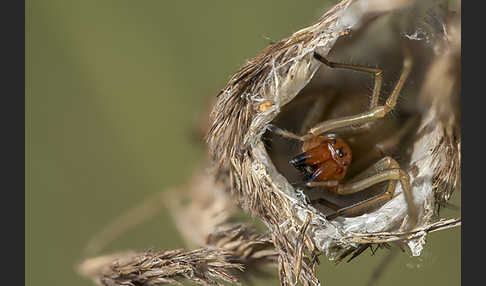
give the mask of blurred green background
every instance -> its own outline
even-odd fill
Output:
[[[204,148],[195,144],[192,136],[195,123],[205,120],[209,99],[215,96],[234,72],[273,40],[278,40],[315,21],[334,1],[311,0],[305,1],[219,1],[106,0],[100,1],[26,0],[26,22],[26,84],[26,285],[94,285],[75,273],[75,266],[81,261],[86,243],[116,217],[153,194],[185,182],[204,157]],[[403,252],[394,260],[379,281],[379,285],[460,285],[460,228],[431,234],[422,258],[411,258]],[[163,210],[159,215],[136,227],[109,245],[104,252],[130,249],[170,249],[184,246],[167,212]],[[368,252],[348,264],[335,265],[322,257],[319,272],[323,285],[364,285],[387,251],[381,251],[372,257]],[[270,279],[254,279],[255,285],[278,285],[276,276]],[[449,211],[443,214],[453,216],[458,214]],[[457,193],[453,202],[460,202]]]

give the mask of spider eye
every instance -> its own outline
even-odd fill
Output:
[[[340,149],[337,149],[337,153],[340,158],[343,158],[345,154],[343,153],[342,148],[338,148]]]

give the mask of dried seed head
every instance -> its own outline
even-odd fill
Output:
[[[394,197],[376,210],[356,217],[340,217],[331,222],[326,219],[322,210],[309,202],[312,194],[289,183],[289,176],[282,170],[286,168],[277,162],[290,154],[274,139],[263,141],[269,123],[285,122],[286,113],[298,98],[312,97],[330,86],[337,91],[335,104],[331,99],[331,93],[325,93],[323,106],[327,108],[329,118],[346,115],[350,111],[363,110],[362,98],[358,83],[333,77],[334,70],[324,69],[313,57],[314,51],[325,57],[333,54],[345,57],[342,62],[349,63],[349,55],[362,56],[368,61],[377,62],[388,77],[398,73],[403,63],[403,38],[408,38],[407,43],[416,62],[408,84],[401,93],[395,113],[381,123],[376,124],[374,133],[365,133],[360,140],[355,140],[356,158],[368,163],[372,158],[367,158],[362,144],[384,134],[400,134],[398,142],[385,141],[377,147],[389,145],[397,147],[401,165],[410,175],[413,198],[420,215],[419,226],[423,227],[434,218],[434,199],[449,199],[451,191],[443,191],[444,185],[434,183],[445,178],[449,187],[457,185],[459,165],[460,138],[457,133],[446,131],[457,126],[457,119],[453,123],[441,124],[439,104],[420,104],[427,95],[425,87],[431,66],[437,59],[435,46],[444,43],[443,30],[435,28],[449,25],[438,14],[444,12],[443,7],[427,1],[388,1],[397,4],[384,12],[374,6],[357,9],[353,1],[342,1],[324,15],[318,22],[267,48],[237,72],[219,94],[211,115],[211,126],[207,139],[216,175],[234,195],[238,204],[260,218],[272,232],[274,243],[280,255],[280,274],[282,284],[292,283],[292,273],[307,284],[318,284],[312,265],[313,254],[322,251],[332,259],[362,243],[372,243],[374,239],[350,240],[344,238],[365,233],[400,231],[406,224],[408,210],[401,185],[397,184]],[[421,237],[408,241],[413,254],[419,255],[423,245],[423,232]],[[298,112],[288,116],[287,122],[306,122],[298,115],[309,112]],[[409,36],[419,31],[427,36],[420,39]],[[456,91],[448,90],[451,100],[460,95]],[[442,25],[428,25],[428,16]],[[450,69],[457,71],[460,62],[455,61]],[[443,154],[437,153],[445,148],[450,151]],[[451,158],[455,167],[448,166]],[[347,17],[354,17],[351,23]],[[385,78],[385,83],[392,80]],[[442,143],[447,138],[448,144]]]
[[[79,268],[79,272],[85,276],[89,277],[99,285],[111,286],[134,285],[155,285],[174,284],[183,285],[178,281],[184,278],[201,285],[221,285],[220,281],[232,282],[234,283],[238,281],[231,272],[231,270],[244,270],[242,265],[231,261],[232,256],[231,252],[219,249],[199,249],[191,251],[178,250],[158,251],[149,251],[141,253],[123,253],[89,259],[83,262]]]

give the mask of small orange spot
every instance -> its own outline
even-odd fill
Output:
[[[341,36],[348,35],[351,31],[351,29],[345,29],[342,33],[341,31]]]
[[[263,112],[265,111],[273,105],[273,102],[270,100],[269,100],[262,102],[259,106],[259,112]]]

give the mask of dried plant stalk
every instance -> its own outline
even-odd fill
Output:
[[[243,270],[243,266],[236,262],[231,261],[232,256],[231,252],[219,249],[209,249],[207,248],[190,251],[181,250],[153,251],[149,251],[142,253],[128,253],[95,258],[84,261],[79,268],[79,272],[84,275],[90,277],[99,285],[111,286],[134,285],[142,285],[151,286],[175,283],[181,285],[177,279],[185,278],[201,285],[223,285],[218,281],[237,282],[237,280],[230,272],[232,269]]]
[[[227,222],[228,220],[237,210],[230,197],[225,191],[223,186],[212,178],[207,172],[207,163],[201,168],[197,168],[190,180],[186,185],[179,187],[173,188],[164,194],[165,200],[165,205],[171,215],[175,225],[185,240],[187,246],[192,247],[202,247],[207,245],[207,236],[216,231],[219,226]]]
[[[205,167],[197,170],[188,184],[182,188],[176,188],[167,193],[167,205],[178,229],[186,241],[188,245],[198,247],[215,247],[232,252],[232,259],[237,261],[247,269],[262,263],[269,264],[276,263],[277,255],[270,235],[257,232],[255,228],[247,224],[237,223],[228,223],[229,219],[237,210],[229,195],[225,191],[223,186],[215,181],[213,177],[207,175]]]
[[[248,274],[248,272],[263,264],[275,264],[278,254],[274,249],[273,243],[269,236],[259,234],[252,228],[246,225],[238,224],[227,224],[221,226],[213,233],[207,237],[207,247],[191,251],[182,250],[150,251],[139,253],[131,252],[101,256],[85,260],[78,268],[78,272],[82,275],[90,278],[97,284],[106,286],[131,285],[161,285],[174,283],[179,284],[179,280],[184,278],[202,285],[220,285],[219,280],[238,283],[243,274]]]
[[[278,254],[274,248],[273,242],[270,236],[258,233],[253,227],[243,224],[225,224],[218,227],[216,231],[208,235],[206,244],[210,245],[230,251],[235,259],[247,267],[255,267],[263,263],[276,263]]]
[[[102,256],[86,259],[78,268],[78,272],[82,275],[90,278],[98,284],[107,286],[116,285],[159,285],[177,283],[182,277],[203,285],[219,285],[219,280],[237,282],[250,272],[258,271],[257,267],[263,264],[276,264],[278,253],[274,250],[274,246],[271,236],[258,233],[253,227],[243,224],[233,224],[227,223],[230,216],[235,212],[235,208],[222,186],[207,175],[205,169],[198,168],[190,181],[184,186],[170,190],[166,193],[157,196],[153,202],[145,201],[142,206],[157,204],[162,200],[174,218],[175,224],[190,247],[200,248],[194,251],[178,250],[137,252],[129,252]],[[103,232],[100,238],[110,238],[120,231],[108,232]],[[103,241],[95,245],[105,245]],[[133,209],[140,210],[141,206]]]
[[[447,219],[438,221],[422,227],[416,228],[410,231],[400,232],[393,232],[371,233],[353,233],[353,235],[341,238],[341,241],[345,243],[359,243],[363,244],[374,243],[376,244],[390,242],[416,238],[424,239],[425,234],[441,230],[443,230],[459,226],[461,223],[461,218],[455,219]]]

